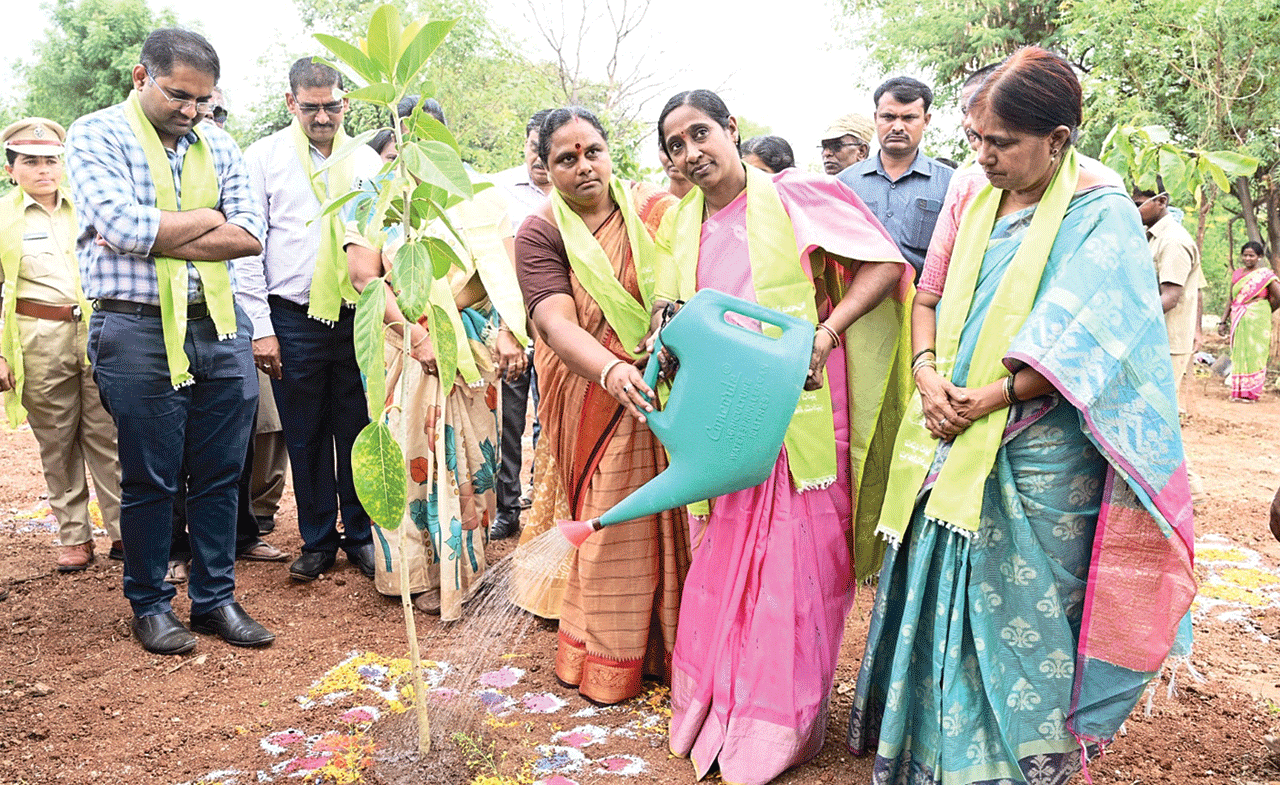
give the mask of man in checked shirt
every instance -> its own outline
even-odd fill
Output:
[[[117,428],[122,486],[121,533],[125,550],[124,592],[133,609],[132,632],[146,651],[178,655],[196,647],[194,632],[216,634],[235,646],[264,646],[275,638],[235,602],[234,552],[237,487],[258,394],[247,318],[234,301],[234,273],[227,260],[260,253],[265,227],[238,148],[229,136],[209,123],[196,128],[221,71],[217,54],[201,35],[178,29],[161,29],[148,36],[132,76],[134,90],[125,101],[77,120],[67,134],[67,164],[81,223],[77,249],[85,295],[94,302],[88,347],[96,381]],[[176,589],[164,581],[170,546],[173,500],[184,464],[188,483],[187,510],[194,557],[187,591],[191,600],[190,630],[178,620],[170,605]]]

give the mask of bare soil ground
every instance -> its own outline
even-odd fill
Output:
[[[417,728],[405,707],[406,638],[399,601],[383,597],[345,560],[322,580],[304,586],[289,581],[284,563],[238,563],[238,599],[279,638],[266,650],[240,650],[205,636],[192,654],[177,658],[148,655],[130,637],[119,563],[106,560],[106,537],[97,539],[99,557],[87,572],[63,576],[53,571],[53,534],[34,440],[26,429],[0,432],[5,468],[0,479],[0,591],[11,589],[0,610],[0,783],[128,783],[132,785],[195,783],[323,782],[340,783],[549,783],[693,782],[691,766],[666,751],[666,691],[656,686],[640,698],[618,707],[598,709],[557,684],[551,673],[555,629],[535,623],[522,639],[508,643],[504,629],[481,635],[464,623],[450,626],[419,614],[417,621],[432,690],[434,751],[423,759],[414,752]],[[1280,730],[1280,546],[1266,530],[1266,509],[1280,478],[1280,393],[1251,406],[1230,403],[1220,379],[1187,379],[1184,423],[1188,454],[1212,496],[1197,518],[1199,598],[1193,663],[1203,682],[1180,672],[1173,698],[1161,686],[1148,717],[1140,706],[1108,753],[1090,765],[1094,783],[1280,783],[1280,763],[1262,739]],[[818,759],[780,777],[781,785],[868,782],[869,761],[853,759],[843,745],[852,686],[863,645],[872,593],[864,589],[848,623],[826,746]],[[296,553],[299,546],[291,497],[287,496],[272,543]],[[471,687],[455,695],[446,678],[477,656],[485,658]],[[491,545],[491,560],[502,557],[512,546],[510,541]],[[185,619],[189,607],[181,591],[174,609]]]

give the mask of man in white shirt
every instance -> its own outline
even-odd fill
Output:
[[[520,474],[522,466],[522,444],[529,398],[532,391],[535,410],[533,438],[535,445],[540,429],[536,416],[538,393],[532,363],[533,341],[527,349],[525,365],[514,378],[504,377],[501,387],[502,415],[500,464],[495,485],[498,506],[497,515],[489,530],[490,539],[502,539],[518,533],[520,510],[526,503],[521,497]],[[552,187],[545,167],[538,153],[540,126],[551,110],[547,109],[535,113],[526,124],[525,163],[498,173],[492,178],[508,195],[508,212],[512,225],[517,231],[526,218],[545,202]]]
[[[244,154],[252,185],[263,206],[269,230],[262,255],[237,261],[243,276],[244,307],[254,326],[254,362],[271,378],[292,468],[303,554],[288,569],[292,579],[311,582],[333,566],[339,547],[370,580],[374,574],[372,535],[369,518],[356,496],[351,471],[351,447],[368,420],[366,401],[352,339],[355,293],[348,278],[341,240],[344,231],[337,212],[316,221],[322,203],[375,176],[382,162],[366,144],[316,178],[311,177],[347,139],[341,125],[348,101],[341,96],[342,78],[338,72],[307,57],[293,63],[286,103],[295,120],[289,126],[252,144]],[[340,510],[343,532],[336,528]]]

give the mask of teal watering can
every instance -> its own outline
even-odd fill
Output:
[[[563,535],[578,548],[598,529],[759,485],[771,474],[802,391],[811,357],[815,325],[716,290],[704,289],[696,293],[658,334],[653,355],[645,370],[645,384],[653,388],[659,368],[657,353],[664,346],[680,363],[665,406],[646,415],[648,426],[666,448],[670,458],[669,467],[595,520],[557,522]],[[771,336],[725,319],[732,314],[764,324]]]

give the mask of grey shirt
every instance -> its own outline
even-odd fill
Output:
[[[911,167],[894,182],[886,172],[879,153],[844,169],[837,177],[854,191],[883,225],[906,259],[914,267],[918,281],[933,231],[942,207],[953,170],[918,151]]]

